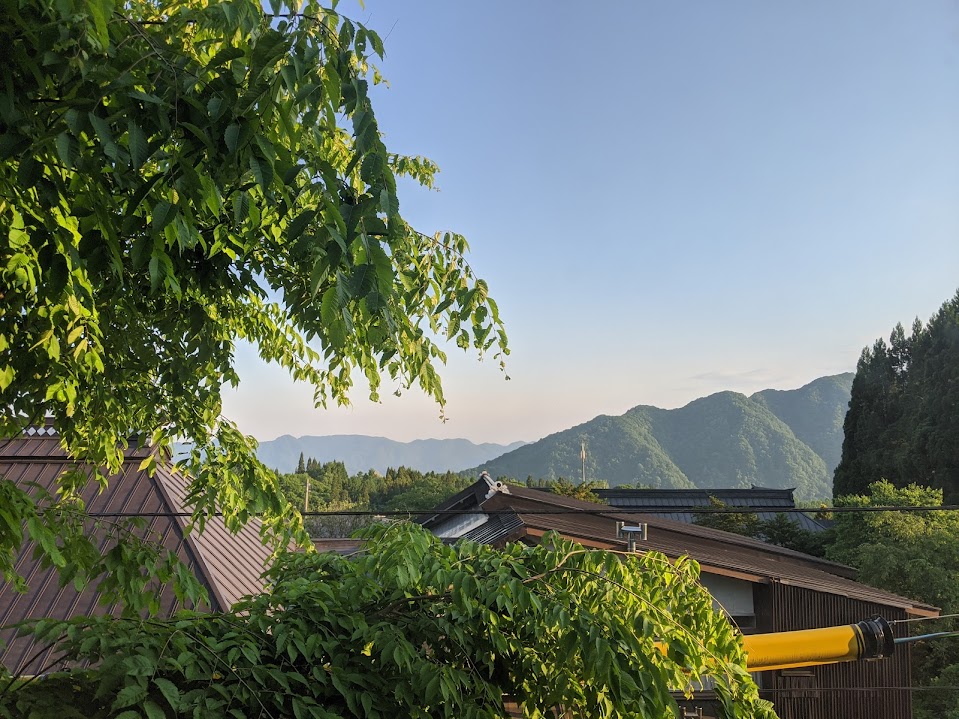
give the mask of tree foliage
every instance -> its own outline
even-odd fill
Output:
[[[274,478],[253,456],[254,442],[221,416],[221,389],[238,383],[233,353],[241,340],[313,387],[316,403],[346,402],[357,375],[364,377],[375,401],[384,376],[398,392],[416,385],[442,405],[444,398],[436,366],[445,360],[441,339],[501,358],[508,352],[496,305],[464,259],[468,243],[457,234],[424,235],[411,228],[400,213],[395,179],[403,174],[430,188],[436,169],[429,160],[392,154],[383,143],[369,95],[369,84],[380,79],[370,60],[384,56],[378,35],[312,0],[303,3],[195,0],[0,0],[0,44],[4,49],[0,100],[0,436],[13,436],[26,425],[50,418],[71,455],[100,469],[100,483],[120,468],[130,432],[159,448],[144,464],[151,466],[176,436],[194,443],[184,467],[193,477],[189,495],[199,520],[216,510],[233,529],[255,514],[263,516],[265,533],[282,544],[301,527],[297,515],[277,491]],[[20,494],[1,517],[0,569],[11,580],[20,525],[29,518],[48,561],[60,563],[49,542],[60,541],[60,552],[83,538],[38,499]],[[87,475],[78,473],[60,485],[64,496],[74,496]],[[86,553],[73,553],[77,562],[94,572]]]
[[[608,488],[608,483],[600,480],[572,481],[562,477],[554,479],[534,479],[530,474],[525,483],[527,487],[547,490],[552,493],[598,504],[608,503],[598,495],[595,490]],[[515,482],[513,478],[499,477],[498,481]]]
[[[92,619],[38,623],[33,629],[38,637],[57,642],[69,657],[96,663],[97,670],[11,689],[0,702],[0,714],[65,718],[64,705],[91,719],[146,717],[370,717],[503,717],[507,699],[519,704],[527,717],[551,717],[560,706],[572,717],[665,717],[679,714],[670,690],[686,691],[713,681],[725,716],[773,717],[769,703],[762,701],[745,667],[741,640],[697,581],[699,566],[686,558],[673,563],[657,553],[625,555],[586,549],[551,534],[535,548],[514,543],[502,551],[465,541],[449,546],[422,529],[406,524],[371,528],[366,553],[350,558],[329,554],[287,555],[272,569],[273,593],[248,600],[231,615],[184,615],[169,621]],[[51,694],[59,695],[60,705],[52,707]]]
[[[959,442],[959,297],[959,291],[925,324],[917,319],[908,335],[900,323],[894,328],[888,343],[881,339],[863,350],[853,384],[849,410],[845,422],[842,460],[834,473],[834,496],[863,494],[872,483],[885,479],[898,487],[916,484],[942,489],[948,504],[959,499],[959,460],[955,451]]]
[[[818,557],[824,556],[828,542],[831,541],[831,532],[814,532],[804,528],[791,516],[783,512],[776,513],[772,518],[763,520],[755,512],[735,512],[725,513],[721,511],[730,507],[716,497],[710,497],[710,506],[718,512],[697,514],[693,520],[695,524],[754,538],[767,543]]]
[[[339,461],[321,462],[309,457],[303,464],[305,472],[279,475],[279,480],[282,493],[295,506],[305,509],[306,485],[310,482],[310,497],[309,510],[313,512],[365,512],[415,510],[426,510],[432,508],[473,482],[470,478],[451,472],[423,472],[405,467],[389,468],[383,476],[374,470],[348,475],[345,464]],[[360,527],[373,522],[373,517],[343,514],[323,516],[308,516],[303,521],[311,537],[347,537]]]
[[[943,614],[959,613],[959,511],[897,511],[890,512],[836,513],[833,543],[828,548],[828,558],[859,568],[859,581],[942,608]],[[912,485],[899,488],[885,480],[869,485],[866,494],[837,498],[836,506],[867,507],[926,507],[942,505],[942,490]],[[953,640],[916,645],[912,653],[913,677],[917,685],[957,686],[953,680],[959,673],[959,648]],[[917,718],[959,717],[959,691],[936,690],[917,693],[915,702]],[[936,622],[935,631],[947,631],[959,628],[954,619]],[[927,627],[920,627],[916,633],[930,631]]]

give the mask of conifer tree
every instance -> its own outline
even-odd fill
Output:
[[[957,292],[925,325],[917,318],[908,337],[902,325],[895,326],[888,344],[881,339],[862,353],[853,384],[849,410],[845,420],[842,458],[834,476],[834,496],[866,494],[871,483],[885,478],[898,488],[914,484],[942,489],[948,504],[959,498],[959,410],[959,296]]]

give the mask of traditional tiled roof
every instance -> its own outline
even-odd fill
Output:
[[[120,473],[111,477],[105,490],[101,494],[99,484],[92,480],[83,491],[83,499],[90,514],[118,513],[144,516],[146,525],[141,534],[157,541],[177,555],[193,572],[207,590],[212,610],[228,610],[240,597],[263,591],[261,576],[271,552],[260,542],[258,521],[254,520],[237,534],[231,533],[218,516],[208,519],[203,533],[185,533],[189,510],[185,503],[188,481],[167,462],[159,462],[153,477],[138,467],[151,450],[131,448],[127,453]],[[56,570],[42,568],[32,557],[32,546],[26,546],[17,559],[17,569],[26,579],[30,589],[23,595],[8,584],[0,583],[0,627],[39,617],[67,618],[86,615],[115,614],[120,610],[116,605],[103,606],[94,585],[77,592],[72,585],[60,586]],[[0,441],[0,478],[24,486],[31,482],[52,491],[60,474],[78,467],[65,453],[55,432],[42,427],[29,430],[19,437]],[[14,639],[11,630],[0,631],[0,643],[7,641],[7,647],[0,647],[0,662],[12,671],[37,672],[46,666],[50,655],[44,654],[29,661],[35,652],[28,639]],[[167,616],[182,608],[170,586],[159,589],[161,615]],[[101,548],[109,541],[104,537]]]
[[[712,506],[711,499],[715,499],[730,507],[750,508],[758,510],[755,516],[764,521],[772,520],[782,510],[795,509],[794,488],[780,489],[753,486],[752,488],[716,489],[653,489],[615,488],[594,490],[597,495],[611,506],[619,508],[635,508],[640,511],[650,508],[675,510],[668,513],[657,512],[658,516],[691,524],[697,515],[685,510],[693,508]],[[805,530],[815,532],[823,531],[826,526],[804,513],[790,512],[787,516]]]

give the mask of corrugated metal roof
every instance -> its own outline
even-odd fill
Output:
[[[624,521],[628,524],[647,523],[649,537],[640,547],[661,552],[672,558],[688,555],[700,563],[704,571],[737,576],[755,581],[773,581],[903,609],[909,613],[922,615],[935,614],[938,610],[934,607],[858,583],[854,579],[855,569],[738,535],[692,524],[673,521],[656,514],[604,514],[604,506],[523,487],[509,486],[509,493],[498,492],[476,505],[493,518],[514,516],[520,520],[526,532],[533,535],[553,530],[567,537],[613,548],[624,549],[627,542],[616,537],[616,521]],[[564,510],[579,510],[574,513],[542,514],[537,513],[552,507]],[[463,491],[463,501],[471,494],[469,489]],[[495,514],[507,510],[511,515]]]
[[[170,515],[149,517],[139,536],[149,536],[179,557],[207,589],[213,610],[227,609],[242,596],[263,591],[261,576],[271,551],[259,541],[259,523],[252,522],[235,536],[227,530],[221,519],[214,517],[208,520],[203,534],[183,535],[189,518],[172,515],[189,511],[183,502],[188,481],[162,461],[153,476],[137,468],[150,449],[130,449],[120,473],[110,478],[107,488],[101,492],[99,484],[92,480],[81,493],[88,511],[95,514],[115,512]],[[39,617],[67,618],[75,616],[119,613],[119,606],[101,606],[99,594],[92,585],[77,593],[71,584],[61,588],[55,569],[43,569],[32,558],[32,546],[26,546],[17,559],[17,569],[26,579],[30,590],[21,595],[6,583],[0,584],[0,627]],[[49,490],[55,489],[57,477],[78,466],[66,456],[57,436],[47,431],[35,431],[14,439],[0,441],[0,478],[22,485],[31,481]],[[36,672],[46,666],[50,656],[48,652],[28,662],[36,650],[28,638],[14,639],[11,630],[0,631],[0,641],[7,641],[6,649],[0,647],[0,661],[11,671]],[[181,608],[171,586],[158,588],[162,615],[169,615]],[[109,540],[105,533],[91,525],[91,530],[101,536],[100,549],[107,549]]]
[[[518,530],[524,526],[524,522],[518,515],[495,515],[482,525],[463,534],[462,538],[484,544],[494,544],[502,540],[506,540]]]

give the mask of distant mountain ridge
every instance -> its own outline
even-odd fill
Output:
[[[683,407],[671,410],[639,405],[616,417],[603,415],[580,425],[526,445],[477,466],[495,476],[574,479],[581,476],[581,441],[587,441],[587,478],[607,481],[611,486],[640,484],[660,488],[748,487],[754,485],[778,488],[795,487],[798,500],[824,499],[831,496],[832,473],[840,458],[843,435],[842,426],[849,400],[853,376],[852,372],[818,379],[796,390],[765,390],[749,396],[734,392],[722,392],[692,401]]]
[[[397,468],[403,466],[423,472],[461,471],[521,447],[525,442],[516,442],[506,445],[491,443],[476,444],[466,439],[423,439],[404,443],[385,438],[360,435],[305,436],[297,438],[290,435],[284,435],[273,440],[260,442],[256,455],[266,466],[288,473],[296,470],[300,453],[321,462],[342,461],[350,475],[374,469],[382,473],[389,467]]]

